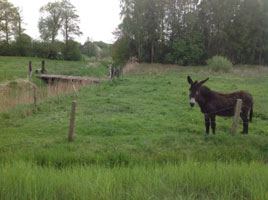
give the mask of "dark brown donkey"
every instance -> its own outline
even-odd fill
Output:
[[[235,108],[237,99],[242,99],[242,107],[240,115],[243,121],[243,129],[242,133],[247,134],[248,132],[248,113],[250,109],[249,121],[252,122],[253,110],[253,98],[251,94],[247,92],[243,91],[238,91],[233,93],[225,94],[210,90],[209,88],[203,85],[209,78],[206,79],[200,82],[196,81],[193,82],[190,76],[187,76],[188,82],[191,85],[190,90],[190,103],[191,107],[194,107],[196,101],[199,104],[201,111],[204,115],[205,118],[206,134],[209,134],[209,130],[210,124],[214,135],[215,134],[216,122],[216,115],[218,116],[229,117],[234,116]]]

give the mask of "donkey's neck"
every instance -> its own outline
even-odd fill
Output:
[[[209,102],[214,96],[213,90],[212,92],[208,87],[204,86],[201,86],[199,90],[199,94],[197,99],[196,100],[199,105],[201,108],[207,104],[207,102]]]

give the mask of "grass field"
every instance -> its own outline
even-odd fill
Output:
[[[268,109],[267,105],[268,93],[268,73],[267,68],[246,66],[238,67],[229,73],[214,73],[203,67],[186,67],[151,65],[143,65],[135,67],[113,84],[106,82],[82,88],[78,91],[76,123],[75,128],[76,138],[71,144],[67,140],[71,103],[76,97],[71,93],[45,99],[38,106],[38,110],[34,112],[33,105],[21,105],[0,114],[0,199],[268,199]],[[255,102],[253,123],[249,125],[249,135],[230,136],[232,118],[217,118],[217,126],[216,135],[205,136],[204,119],[198,107],[190,108],[189,103],[189,86],[186,79],[187,75],[191,75],[193,79],[201,80],[209,76],[210,80],[205,84],[212,89],[223,92],[230,92],[241,89],[252,93]],[[240,120],[239,131],[243,130]],[[104,69],[102,74],[106,73]]]
[[[35,70],[41,68],[42,59],[38,58],[16,57],[0,57],[0,96],[3,96],[0,99],[0,111],[6,110],[14,107],[20,104],[32,103],[33,101],[34,86],[38,87],[37,97],[38,101],[42,100],[45,98],[53,96],[57,96],[62,93],[73,91],[73,87],[72,84],[61,83],[56,85],[49,85],[48,87],[39,79],[35,77]],[[46,69],[48,74],[56,74],[69,75],[80,76],[99,77],[106,78],[109,74],[108,66],[111,61],[107,59],[100,61],[96,61],[96,59],[90,59],[85,57],[83,61],[79,62],[73,62],[50,60],[45,60],[46,64]],[[33,71],[33,78],[29,78],[29,74],[28,67],[29,61],[32,61]],[[81,85],[75,84],[76,88],[80,88]]]
[[[78,62],[69,61],[55,60],[51,60],[45,59],[47,73],[52,74],[72,75],[81,76],[104,77],[102,76],[108,75],[108,69],[107,71],[109,61],[100,61],[96,62],[96,61],[85,58],[84,61]],[[25,79],[29,73],[29,61],[32,61],[33,71],[34,73],[36,69],[41,69],[41,63],[43,59],[38,58],[20,57],[0,57],[0,83],[7,80],[11,81],[16,79],[21,78]]]

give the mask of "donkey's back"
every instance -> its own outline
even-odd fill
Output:
[[[215,96],[219,98],[219,100],[225,101],[231,104],[235,104],[237,99],[241,99],[243,101],[243,105],[245,106],[252,107],[253,103],[253,98],[251,94],[245,91],[244,91],[240,90],[242,91],[238,91],[231,93],[229,93],[225,94],[213,91],[215,94]]]
[[[216,108],[215,113],[216,115],[230,117],[234,115],[235,106],[236,106],[237,99],[241,99],[242,101],[242,106],[241,113],[248,113],[248,111],[251,111],[253,106],[253,98],[251,94],[245,91],[240,90],[242,91],[238,91],[231,93],[226,93],[228,94],[220,93],[215,91],[211,91],[214,93],[214,100],[213,97],[211,103],[216,104],[213,106],[215,110]],[[250,117],[252,120],[252,114],[254,113],[251,113],[251,117]]]

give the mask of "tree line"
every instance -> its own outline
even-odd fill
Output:
[[[88,51],[88,40],[84,44],[80,44],[74,40],[74,36],[80,36],[82,33],[79,26],[80,20],[75,7],[71,3],[69,0],[64,0],[49,2],[40,8],[40,17],[38,23],[38,27],[41,40],[35,40],[25,33],[24,22],[22,12],[22,10],[6,0],[0,0],[0,55],[5,56],[34,56],[53,59],[77,60],[81,60],[83,53],[89,56],[98,56],[100,51],[105,51],[109,48],[108,44],[106,49],[99,48],[96,43],[93,43],[92,48]],[[64,40],[58,40],[59,36]]]
[[[176,63],[181,65],[204,64],[206,60],[216,55],[224,56],[231,60],[234,64],[267,64],[268,60],[268,0],[120,0],[122,22],[114,33],[118,38],[113,46],[112,55],[117,62],[124,62],[133,56],[138,58],[142,62]]]

